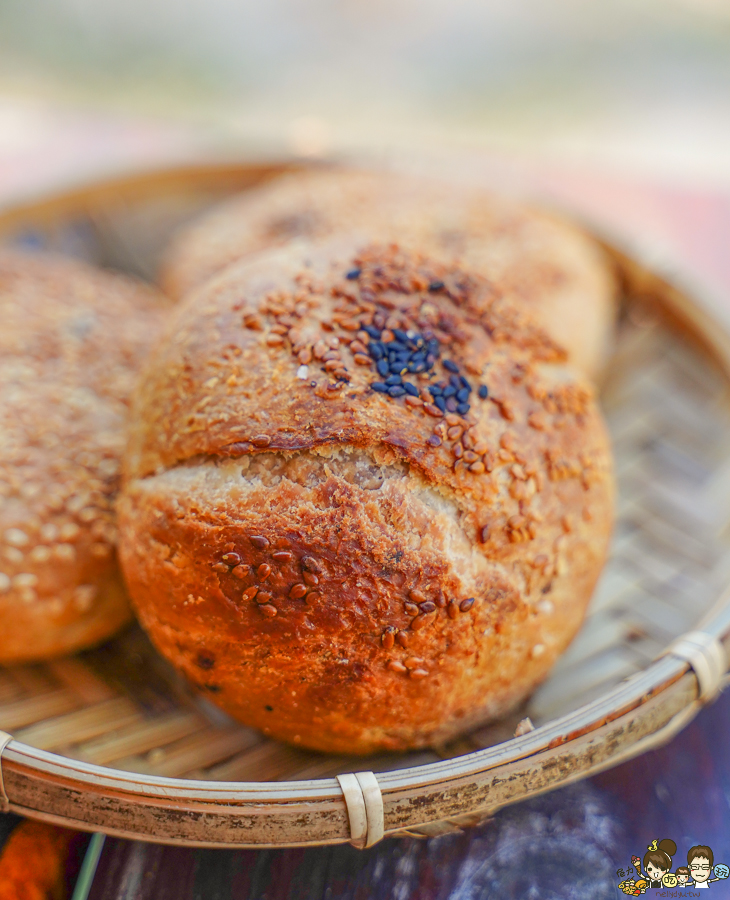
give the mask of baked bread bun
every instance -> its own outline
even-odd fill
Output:
[[[294,237],[321,238],[357,230],[381,242],[392,240],[443,261],[456,263],[499,284],[504,296],[527,304],[550,336],[567,349],[573,364],[591,377],[597,377],[606,361],[611,343],[616,307],[616,285],[613,267],[597,243],[579,229],[565,221],[481,191],[468,190],[443,183],[383,173],[336,170],[316,170],[287,175],[227,201],[181,232],[170,248],[162,274],[163,288],[176,299],[199,286],[227,265],[264,248],[282,244]]]
[[[0,550],[0,663],[39,660],[80,649],[107,638],[130,618],[131,612],[115,559],[116,527],[112,505],[117,488],[130,391],[139,365],[159,331],[168,302],[161,294],[122,277],[97,271],[84,264],[63,258],[2,251],[0,255]]]
[[[393,247],[369,246],[345,237],[319,245],[298,242],[228,268],[181,305],[142,377],[135,401],[119,509],[121,563],[139,619],[162,654],[225,711],[269,735],[323,751],[357,753],[431,745],[506,712],[534,689],[575,634],[601,568],[611,528],[613,487],[608,439],[590,385],[564,363],[565,354],[491,283],[478,276]]]

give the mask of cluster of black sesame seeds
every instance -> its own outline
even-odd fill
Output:
[[[438,361],[449,374],[449,378],[428,385],[426,389],[432,398],[432,405],[440,414],[455,413],[465,416],[471,408],[470,396],[474,389],[452,359],[441,359],[441,345],[436,337],[411,330],[380,328],[371,323],[362,327],[369,339],[366,349],[381,379],[370,384],[373,391],[397,398],[405,396],[418,397],[421,393],[418,386],[408,379],[412,376],[433,371]],[[345,274],[346,279],[352,281],[359,279],[362,270],[354,267]],[[440,281],[432,281],[429,285],[429,292],[434,293],[444,289],[445,285]],[[486,385],[480,385],[477,392],[480,399],[488,399],[488,389]]]
[[[410,376],[432,371],[436,362],[440,355],[440,346],[437,338],[427,338],[413,331],[406,332],[400,329],[379,329],[371,324],[363,329],[371,339],[367,346],[367,351],[375,366],[377,374],[385,380],[371,383],[372,389],[395,398],[408,394],[419,397],[419,388],[414,384],[406,379]]]

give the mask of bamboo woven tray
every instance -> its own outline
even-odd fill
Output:
[[[0,669],[0,727],[14,736],[3,752],[0,786],[14,812],[86,830],[170,843],[216,846],[281,846],[371,842],[381,835],[369,819],[361,835],[336,774],[375,771],[384,806],[380,824],[386,835],[434,835],[473,824],[501,806],[589,775],[668,739],[696,714],[700,693],[717,687],[730,641],[730,599],[723,590],[730,581],[730,338],[717,313],[615,252],[626,281],[626,301],[616,350],[602,395],[614,443],[619,485],[618,515],[611,555],[579,636],[526,706],[504,721],[429,752],[351,759],[314,754],[272,741],[237,724],[192,692],[154,652],[138,627],[95,650],[43,665]],[[198,167],[132,177],[0,211],[0,241],[46,247],[153,278],[160,249],[175,226],[216,199],[292,168],[284,165]],[[680,658],[661,655],[677,637],[699,628],[725,645],[711,685]],[[528,715],[536,729],[514,738],[516,724]]]

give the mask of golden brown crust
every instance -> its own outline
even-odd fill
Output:
[[[448,262],[455,262],[490,279],[508,299],[526,303],[549,334],[566,348],[574,364],[592,378],[599,374],[609,353],[616,310],[616,284],[612,265],[596,242],[570,223],[482,191],[392,174],[334,169],[291,174],[225,202],[182,232],[172,245],[162,272],[163,288],[177,299],[199,286],[228,265],[251,254],[298,237],[319,239],[358,230],[362,235],[378,241],[394,241]]]
[[[123,277],[95,271],[89,266],[67,259],[2,251],[0,258],[0,512],[0,661],[5,663],[46,658],[79,649],[106,638],[130,618],[129,604],[119,576],[115,559],[116,525],[113,512],[131,388],[138,368],[160,328],[168,303],[157,292]]]
[[[576,632],[603,561],[611,525],[612,481],[607,437],[590,387],[565,366],[563,352],[485,279],[407,252],[344,238],[321,245],[296,244],[230,268],[182,305],[145,373],[136,402],[120,509],[120,557],[139,617],[162,653],[228,712],[276,737],[336,753],[432,744],[506,711],[536,686]],[[411,368],[425,361],[431,370],[403,374],[413,394],[376,392],[376,342],[365,328],[377,329],[389,345],[409,334]],[[452,378],[469,383],[468,407],[443,415],[428,387],[443,390]]]

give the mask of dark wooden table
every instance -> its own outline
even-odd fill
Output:
[[[295,850],[228,851],[186,849],[107,839],[89,900],[310,900],[479,900],[496,897],[518,900],[596,900],[619,897],[617,869],[626,869],[633,854],[642,857],[651,841],[671,837],[679,847],[674,865],[685,865],[687,849],[696,844],[706,844],[713,848],[716,862],[730,863],[730,697],[728,693],[707,709],[670,744],[594,778],[505,809],[483,825],[462,834],[427,840],[388,840],[366,852],[344,847]],[[716,896],[730,896],[730,881],[713,885]]]

